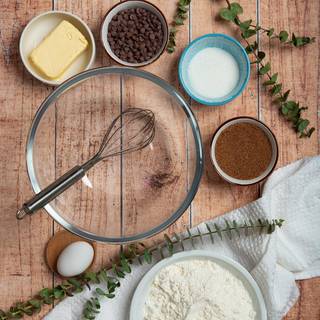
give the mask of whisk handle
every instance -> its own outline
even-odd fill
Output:
[[[85,174],[86,170],[81,166],[76,166],[70,170],[66,173],[60,177],[28,201],[24,203],[21,209],[17,211],[16,215],[17,219],[22,219],[25,215],[34,213],[34,212],[43,207],[71,186],[82,178]]]

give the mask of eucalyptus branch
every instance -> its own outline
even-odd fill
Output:
[[[150,264],[153,260],[156,254],[162,259],[178,251],[185,250],[185,246],[188,241],[194,246],[195,239],[203,240],[203,238],[209,237],[213,244],[216,236],[223,240],[223,234],[232,239],[235,235],[240,236],[242,231],[246,236],[251,231],[259,231],[259,233],[273,233],[277,227],[281,227],[284,220],[278,219],[270,221],[266,219],[259,219],[255,221],[249,220],[242,223],[225,220],[224,226],[220,226],[216,223],[212,224],[208,223],[206,225],[207,232],[202,232],[198,229],[197,233],[192,234],[191,230],[187,229],[186,235],[182,236],[175,234],[171,237],[164,235],[164,240],[161,244],[148,248],[143,243],[133,244],[129,245],[121,254],[117,263],[113,263],[111,268],[103,268],[97,272],[87,272],[75,278],[71,278],[66,280],[61,284],[53,288],[43,288],[36,297],[25,302],[18,303],[11,307],[9,311],[4,311],[0,310],[0,320],[19,319],[26,315],[31,316],[40,311],[43,305],[47,304],[49,305],[56,301],[60,301],[67,296],[71,296],[82,291],[86,286],[91,290],[91,284],[103,284],[103,287],[98,287],[93,291],[93,295],[85,304],[83,312],[83,318],[87,320],[93,320],[99,312],[101,298],[106,298],[111,299],[115,297],[116,290],[120,285],[120,279],[124,277],[131,272],[131,265],[135,259],[141,264],[146,263]]]
[[[265,28],[257,24],[252,24],[253,20],[252,19],[241,22],[238,15],[243,13],[242,7],[237,3],[232,3],[228,0],[226,0],[228,7],[220,10],[220,15],[223,19],[235,22],[240,28],[245,38],[248,38],[256,34],[260,31],[265,34],[271,39],[278,39],[281,43],[293,45],[295,47],[300,47],[315,42],[315,37],[301,36],[296,36],[293,32],[290,39],[289,37],[289,33],[283,29],[279,34],[275,33],[275,28]]]
[[[253,55],[255,59],[252,63],[256,63],[259,64],[259,75],[264,75],[268,77],[268,80],[263,83],[264,86],[271,86],[270,93],[272,97],[275,97],[274,102],[278,104],[280,112],[285,118],[287,120],[291,122],[294,129],[299,135],[301,137],[310,137],[315,130],[314,127],[309,128],[310,121],[301,117],[301,113],[308,108],[306,107],[300,107],[299,102],[292,100],[288,100],[290,89],[284,92],[282,83],[278,83],[278,73],[271,73],[271,63],[269,62],[263,63],[262,61],[266,56],[265,52],[259,50],[259,47],[257,42],[250,43],[247,39],[257,34],[260,27],[252,28],[251,24],[253,20],[249,20],[242,22],[239,18],[239,14],[243,13],[242,7],[237,3],[232,3],[228,0],[226,0],[228,7],[221,9],[220,16],[224,19],[232,22],[240,28],[241,32],[241,36],[246,43],[246,52]],[[299,47],[315,41],[314,38],[304,37],[297,37],[292,33],[292,40],[288,40],[288,33],[285,31],[281,31],[277,36],[282,43],[292,43],[295,47]],[[273,29],[265,29],[268,36],[272,39]]]
[[[183,25],[188,16],[189,6],[191,2],[191,0],[179,0],[178,3],[177,9],[169,32],[169,39],[167,47],[167,52],[172,54],[175,50],[176,44],[175,38],[176,40],[176,34],[178,30],[177,27]]]

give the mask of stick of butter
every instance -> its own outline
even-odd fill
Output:
[[[31,52],[31,53],[29,58],[33,65],[45,76],[50,79],[55,79],[59,78],[79,55],[88,47],[88,43],[86,39],[79,30],[70,23],[64,20]]]

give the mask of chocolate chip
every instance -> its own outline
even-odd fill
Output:
[[[141,63],[151,59],[160,51],[163,44],[164,34],[160,19],[152,12],[143,8],[138,7],[124,10],[117,13],[112,19],[109,24],[107,37],[112,51],[122,60],[132,63]]]

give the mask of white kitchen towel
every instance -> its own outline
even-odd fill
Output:
[[[265,300],[268,312],[268,319],[273,320],[281,319],[293,305],[299,296],[299,291],[296,285],[295,280],[320,276],[320,155],[298,161],[274,172],[267,181],[260,199],[232,212],[208,222],[209,224],[213,222],[223,224],[224,218],[241,220],[263,218],[271,219],[276,218],[281,218],[285,220],[283,227],[269,236],[256,234],[245,237],[235,237],[231,241],[225,237],[223,241],[217,240],[213,245],[209,238],[205,238],[203,244],[199,241],[195,241],[196,248],[208,249],[230,257],[242,264],[252,275],[260,287]],[[142,277],[154,264],[141,266],[137,263],[133,266],[131,274],[121,281],[121,285],[114,299],[102,299],[101,304],[101,313],[97,316],[97,320],[127,320],[132,296],[137,285]],[[48,320],[80,320],[85,300],[92,296],[92,291],[86,290],[71,298],[66,299],[58,304],[44,319]],[[198,227],[193,228],[192,232],[206,231],[206,226],[201,223]],[[191,243],[187,243],[186,249],[192,249]]]

